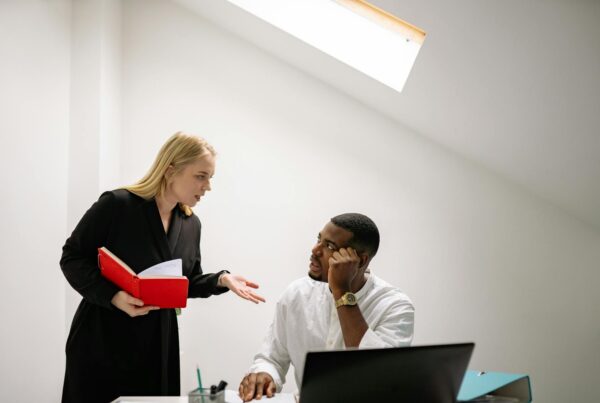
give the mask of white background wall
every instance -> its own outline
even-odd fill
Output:
[[[69,124],[70,48],[70,1],[1,1],[0,6],[0,158],[2,162],[0,171],[2,224],[0,241],[0,402],[36,401],[58,401],[64,368],[65,282],[58,265],[67,224],[67,172]]]
[[[120,183],[120,164],[121,124],[120,117],[121,59],[121,0],[80,0],[72,2],[71,19],[71,75],[70,98],[69,177],[67,227],[66,237],[70,234],[84,213],[104,190],[118,187]],[[66,300],[66,316],[65,327],[67,334],[71,321],[81,297],[72,287],[67,287],[65,292]]]
[[[0,307],[3,320],[0,401],[23,401],[22,393],[38,401],[59,401],[66,335],[76,301],[58,268],[61,245],[79,216],[103,188],[134,182],[145,173],[159,147],[172,132],[183,130],[205,136],[220,152],[212,191],[195,209],[203,224],[203,267],[209,272],[227,268],[257,281],[269,303],[256,306],[229,295],[191,302],[180,319],[182,358],[182,392],[193,388],[195,363],[201,366],[206,384],[225,379],[234,389],[250,363],[270,321],[278,295],[291,280],[306,275],[309,253],[317,233],[331,216],[348,210],[368,213],[380,227],[383,242],[371,268],[375,273],[403,289],[417,305],[415,344],[476,341],[471,368],[530,373],[537,402],[593,402],[600,365],[599,281],[600,233],[515,186],[400,126],[169,2],[123,1],[122,16],[116,2],[77,2],[71,12],[89,24],[73,24],[73,33],[88,35],[89,43],[70,39],[70,2],[3,3],[0,15],[1,152],[4,161],[2,206],[9,223],[2,235]],[[83,68],[76,60],[88,51],[98,62]],[[90,159],[74,164],[85,144],[92,144]],[[75,97],[85,97],[96,106],[84,110]],[[86,17],[82,4],[103,5]],[[86,126],[85,113],[99,116],[96,125]],[[94,185],[77,190],[87,174]],[[101,169],[120,165],[120,175]],[[121,31],[110,22],[122,18]],[[93,78],[88,68],[104,70]],[[95,34],[90,27],[103,17]],[[290,373],[287,391],[295,389]],[[36,24],[20,24],[26,19]]]
[[[239,39],[172,4],[133,1],[125,6],[123,38],[123,180],[131,183],[145,172],[162,141],[175,130],[186,130],[205,136],[220,152],[212,192],[194,209],[203,222],[202,251],[207,272],[227,268],[259,281],[268,304],[256,307],[229,295],[191,302],[180,322],[182,351],[182,391],[195,387],[194,366],[200,364],[208,383],[224,379],[236,388],[271,319],[275,303],[285,284],[306,274],[310,250],[317,233],[331,216],[348,210],[368,213],[380,226],[383,241],[372,271],[403,289],[416,302],[416,344],[476,341],[471,368],[529,373],[532,377],[536,402],[593,401],[592,385],[600,372],[600,314],[600,298],[595,290],[599,283],[600,239],[599,233],[496,176],[427,141]]]

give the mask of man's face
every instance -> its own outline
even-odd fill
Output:
[[[352,232],[339,227],[329,221],[318,235],[317,242],[312,249],[308,275],[315,280],[324,282],[328,282],[329,259],[335,251],[340,248],[347,247],[349,242],[353,236]]]

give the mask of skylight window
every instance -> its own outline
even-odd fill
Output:
[[[229,0],[230,2],[324,52],[388,86],[400,92],[403,88],[425,37],[425,32],[374,6],[363,0]]]

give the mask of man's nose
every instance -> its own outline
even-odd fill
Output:
[[[316,256],[320,256],[321,254],[321,249],[319,243],[317,243],[313,246],[312,250],[312,254]]]

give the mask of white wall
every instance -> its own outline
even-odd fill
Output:
[[[0,353],[0,402],[35,401],[59,401],[64,369],[64,280],[58,264],[67,224],[67,169],[69,128],[70,2],[65,0],[43,1],[23,1],[9,0],[0,2],[0,158],[2,162],[0,173],[2,188],[1,206],[3,227],[0,237],[0,313],[1,321]]]
[[[0,310],[3,321],[2,326],[0,376],[0,401],[60,401],[65,362],[64,345],[75,308],[81,297],[67,285],[58,265],[63,243],[83,213],[98,196],[100,189],[114,187],[119,181],[120,115],[120,0],[82,0],[22,1],[0,1],[0,150],[4,168],[1,173],[3,188],[2,209],[5,214],[5,230],[2,234]]]
[[[257,307],[229,295],[191,302],[180,319],[182,355],[182,391],[193,388],[196,362],[202,367],[206,384],[224,379],[236,388],[269,324],[279,293],[291,280],[306,275],[309,253],[318,231],[332,215],[349,211],[365,212],[379,224],[383,241],[372,271],[405,290],[413,299],[417,307],[415,344],[475,341],[477,345],[471,368],[528,373],[532,376],[535,400],[544,402],[591,401],[596,394],[593,387],[600,369],[599,281],[600,233],[495,175],[427,141],[313,79],[175,5],[164,2],[127,1],[124,11],[122,181],[129,184],[145,173],[161,143],[172,133],[181,129],[205,136],[220,152],[212,192],[195,210],[203,222],[202,246],[205,272],[227,268],[259,282],[269,303]],[[295,389],[291,375],[287,391]]]
[[[600,369],[600,298],[595,288],[599,282],[600,234],[507,182],[385,119],[365,107],[167,1],[126,1],[124,6],[122,43],[119,0],[8,0],[0,3],[0,147],[5,225],[0,244],[0,314],[3,319],[0,340],[0,401],[60,401],[66,333],[77,298],[66,284],[58,266],[61,247],[79,217],[101,190],[132,182],[145,173],[159,146],[173,131],[186,130],[206,136],[220,152],[213,191],[196,209],[204,228],[202,244],[205,271],[228,268],[258,281],[269,303],[257,307],[229,295],[191,302],[181,318],[182,391],[194,388],[194,365],[201,364],[207,384],[224,378],[235,389],[264,334],[280,291],[292,280],[306,274],[309,253],[317,232],[330,217],[343,211],[361,211],[371,216],[380,226],[383,241],[372,270],[408,293],[417,305],[416,344],[472,340],[477,342],[472,368],[530,373],[537,402],[595,401],[595,382]],[[292,376],[286,390],[294,390]]]
[[[82,216],[103,191],[119,186],[120,166],[120,128],[121,44],[121,0],[79,0],[72,3],[71,38],[70,134],[69,139],[69,172],[67,230],[65,237],[68,237]],[[67,287],[65,293],[65,330],[68,334],[73,316],[82,297],[70,287]]]

